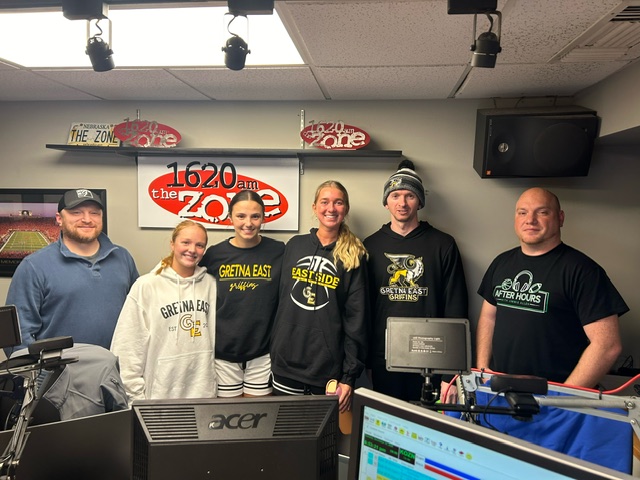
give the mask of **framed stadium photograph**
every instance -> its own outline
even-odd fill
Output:
[[[58,203],[64,193],[72,188],[60,189],[0,189],[0,277],[11,277],[24,257],[59,239],[60,229],[56,222],[56,215],[58,208]],[[100,196],[105,208],[103,212],[103,232],[107,234],[106,189],[95,189],[90,189]]]

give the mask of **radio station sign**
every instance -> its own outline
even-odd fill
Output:
[[[114,130],[115,124],[104,123],[78,122],[74,122],[71,126],[67,143],[69,145],[93,146],[120,147],[120,139],[116,137]]]
[[[156,148],[168,148],[175,147],[181,140],[181,136],[179,132],[173,128],[167,125],[161,124],[155,121],[142,120],[138,119],[131,121],[127,118],[125,121],[115,126],[114,129],[115,136],[119,139],[126,145],[141,148],[153,147]]]
[[[335,122],[313,122],[302,130],[300,134],[303,141],[313,147],[328,150],[356,150],[364,147],[370,143],[370,137],[368,133],[361,129],[352,125],[348,125],[341,121]]]
[[[186,156],[138,156],[138,223],[140,227],[161,227],[172,228],[182,220],[189,219],[202,223],[206,228],[232,230],[229,208],[229,202],[238,191],[246,189],[257,191],[266,206],[263,230],[298,231],[299,193],[299,162],[297,158],[270,158],[260,157],[238,158]]]

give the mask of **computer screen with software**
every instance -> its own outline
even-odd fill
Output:
[[[363,388],[355,391],[353,407],[353,428],[350,449],[349,471],[348,478],[354,480],[373,480],[381,478],[392,480],[473,479],[499,480],[504,479],[544,479],[557,480],[578,478],[582,480],[629,479],[634,477],[549,450],[497,432],[453,418],[417,405],[412,404]]]

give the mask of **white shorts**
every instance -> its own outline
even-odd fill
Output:
[[[235,397],[247,394],[254,396],[262,396],[272,394],[272,388],[270,380],[271,374],[271,364],[270,355],[267,354],[243,363],[232,362],[216,359],[216,371],[218,379],[218,397]]]

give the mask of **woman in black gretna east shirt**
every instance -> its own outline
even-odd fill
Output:
[[[284,243],[264,236],[260,232],[265,216],[265,206],[259,194],[250,190],[244,190],[237,193],[232,199],[229,206],[231,222],[235,231],[234,236],[209,248],[200,262],[217,281],[216,370],[218,378],[218,397],[262,396],[271,394],[271,363],[269,353],[269,343],[278,300],[278,289]]]

